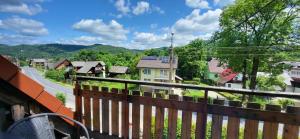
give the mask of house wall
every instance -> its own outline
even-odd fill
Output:
[[[216,73],[209,72],[207,75],[207,78],[211,80],[216,81],[219,79],[219,75]]]
[[[59,65],[56,69],[59,70],[65,68],[69,65],[70,65],[70,62],[66,61],[65,61]]]
[[[242,89],[242,84],[240,83],[225,83],[225,87],[230,88],[238,89]]]
[[[148,74],[144,74],[144,72],[143,72],[145,68],[140,68],[139,70],[140,76],[140,80],[145,81],[145,79],[148,80],[146,79],[150,79],[150,81],[159,81],[161,78],[161,80],[165,80],[168,81],[169,79],[169,70],[167,69],[152,69],[148,68],[151,70],[151,74],[150,75]],[[173,82],[175,82],[175,78],[176,70],[175,68],[172,73],[173,75],[172,74],[173,80],[172,78]],[[161,75],[161,70],[165,70],[167,72],[166,75]]]

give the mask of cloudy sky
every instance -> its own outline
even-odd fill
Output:
[[[145,49],[166,46],[170,46],[170,33],[175,32],[175,46],[183,45],[196,38],[208,39],[214,31],[218,30],[218,19],[224,6],[230,4],[235,0],[140,0],[48,0],[0,0],[0,44],[7,44],[11,45],[20,44],[33,44],[56,43],[79,44],[84,44],[88,45],[97,43],[113,45],[137,49]]]

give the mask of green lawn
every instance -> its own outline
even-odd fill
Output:
[[[184,96],[197,97],[204,97],[204,92],[201,90],[187,89],[185,92]]]

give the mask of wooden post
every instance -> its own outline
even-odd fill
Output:
[[[122,102],[122,137],[126,139],[129,138],[129,112],[128,96],[128,87],[126,82],[125,84],[125,89],[123,90],[122,91],[124,98],[124,100]]]
[[[240,122],[240,118],[234,117],[228,117],[227,134],[227,139],[238,139],[239,137]],[[243,104],[239,101],[229,101],[229,106],[234,107],[241,107],[242,105]]]
[[[132,138],[135,139],[139,139],[140,137],[140,106],[139,102],[133,102],[132,105]],[[132,94],[134,96],[140,96],[140,92],[138,91],[133,91]]]
[[[212,117],[212,124],[211,135],[212,139],[221,139],[222,135],[221,137],[222,132],[222,128],[223,116],[219,115],[215,115],[215,113]],[[216,99],[214,99],[213,102],[214,105],[224,105],[224,100]]]
[[[120,136],[119,135],[119,101],[117,100],[112,100],[111,111],[111,118],[112,124],[111,122],[112,130],[112,135],[116,137]],[[111,91],[112,93],[117,94],[118,94],[119,90],[116,88],[112,88]]]
[[[254,138],[256,139],[258,136],[258,127],[259,121],[255,120],[251,120],[247,119],[245,123],[244,134],[244,139],[254,139]],[[248,103],[247,106],[247,108],[256,109],[260,109],[261,105],[260,107],[260,104],[256,103]]]
[[[109,134],[109,102],[108,98],[104,98],[106,97],[102,98],[102,134],[107,135]],[[102,93],[108,93],[109,89],[110,88],[104,87],[102,87],[101,90]]]
[[[278,133],[278,123],[274,122],[264,122],[263,131],[263,139],[277,139]],[[280,112],[281,110],[281,109],[280,105],[275,105],[267,104],[265,109],[268,111],[275,111]]]
[[[283,139],[298,139],[299,131],[299,125],[295,125],[285,124],[284,127],[283,135]],[[299,114],[300,116],[300,107],[288,106],[287,105],[286,113],[295,114]]]
[[[155,133],[154,138],[157,139],[163,139],[164,122],[164,114],[165,112],[163,107],[156,107],[155,116]],[[156,99],[163,99],[162,95],[158,93],[156,95]]]
[[[143,121],[144,121],[143,124],[143,139],[151,139],[151,126],[152,110],[152,106],[150,105],[144,105],[144,111],[143,118],[144,116]],[[144,92],[144,97],[152,98],[150,97],[152,97],[152,93],[148,92]]]
[[[99,98],[97,94],[98,92],[99,94],[99,87],[97,86],[92,86],[93,96],[93,131],[95,131],[99,133],[100,133],[100,112],[99,105],[100,107],[99,102]]]
[[[176,139],[176,133],[177,125],[178,111],[177,109],[169,108],[168,111],[168,138],[171,139]],[[169,95],[169,100],[178,100],[178,95]]]
[[[73,91],[75,98],[75,119],[80,122],[82,122],[82,98],[81,89],[79,81],[76,81],[75,85],[75,89],[74,87]],[[76,128],[76,138],[79,139],[81,135],[80,132],[81,134],[80,130],[81,132],[81,127],[77,125]]]
[[[17,121],[23,118],[24,118],[25,113],[24,106],[20,105],[21,104],[17,104],[12,106],[11,105],[12,119],[15,121]]]
[[[192,111],[184,111],[186,110],[182,111],[182,121],[181,134],[181,138],[184,139],[190,139],[191,137],[191,133],[192,117]],[[183,97],[183,101],[193,102],[193,98],[192,97],[184,96]]]

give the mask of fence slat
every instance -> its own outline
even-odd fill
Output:
[[[195,137],[197,139],[201,139],[202,137],[201,133],[202,134],[203,132],[202,131],[206,129],[203,129],[203,123],[204,125],[203,116],[204,116],[203,112],[197,112],[196,122]],[[199,107],[203,107],[204,103],[204,99],[202,98],[198,98],[198,103]]]
[[[283,139],[298,139],[299,131],[299,125],[293,125],[285,124],[284,127],[283,135]],[[300,107],[287,106],[286,113],[300,114]]]
[[[264,122],[263,131],[263,139],[277,139],[278,133],[278,123],[270,122]],[[281,107],[278,105],[273,105],[267,104],[265,109],[269,111],[276,111],[280,112],[281,111]]]
[[[102,134],[109,134],[109,100],[106,98],[102,98]],[[109,90],[107,87],[103,87],[101,89],[103,94],[104,93],[108,93],[108,89]]]
[[[84,97],[84,120],[85,126],[89,129],[91,129],[91,111],[90,102],[91,104],[90,100],[90,96],[88,95],[91,95],[86,92],[89,92],[90,88],[90,86],[86,85],[83,86],[84,93],[86,93],[86,95]]]
[[[191,137],[191,132],[192,116],[192,111],[182,111],[182,121],[181,134],[181,138],[184,139],[190,139]],[[192,97],[184,96],[183,97],[183,101],[187,101],[192,102],[193,100],[193,98]]]
[[[100,129],[100,116],[99,101],[99,97],[98,99],[97,95],[95,95],[98,91],[99,93],[99,87],[97,86],[92,86],[92,90],[94,94],[93,97],[93,131],[98,131],[99,133]]]
[[[223,116],[219,115],[213,115],[212,118],[212,124],[211,135],[212,139],[221,139],[222,135],[221,137],[222,132],[222,128]],[[213,102],[214,105],[224,105],[224,100],[214,99]]]
[[[143,116],[144,116],[143,122],[144,120],[143,125],[143,139],[151,139],[151,126],[152,110],[152,106],[150,105],[144,105],[144,112]],[[147,97],[152,97],[152,93],[148,92],[144,92],[144,96]]]
[[[140,129],[139,131],[140,127],[140,104],[138,102],[134,102],[132,105],[132,138],[134,139],[138,139],[140,136]],[[135,96],[140,96],[140,92],[138,91],[134,91],[131,93]]]
[[[259,121],[255,120],[251,120],[247,119],[245,122],[244,137],[244,139],[256,139],[258,136],[258,127]],[[247,108],[256,109],[260,109],[260,104],[256,103],[248,103],[247,106]]]
[[[234,117],[228,117],[227,132],[227,139],[238,139],[239,137],[240,120],[240,118]],[[234,107],[240,107],[242,106],[240,101],[229,101],[229,106]]]
[[[124,98],[121,104],[122,106],[122,114],[121,121],[122,119],[121,124],[122,122],[121,126],[122,124],[122,137],[126,139],[130,136],[128,136],[129,132],[129,106],[127,98],[124,97]],[[127,96],[128,92],[128,90],[124,89],[122,89],[122,92],[123,96]]]
[[[163,138],[164,122],[164,114],[165,112],[163,107],[156,107],[155,116],[155,136],[154,134],[155,139],[161,139]],[[162,99],[162,95],[158,93],[156,94],[156,98]]]
[[[178,110],[176,109],[169,108],[168,111],[168,138],[171,139],[176,139],[176,135],[177,123],[178,114]],[[169,95],[169,99],[172,100],[178,100],[178,95]]]
[[[115,136],[119,136],[119,101],[115,100],[112,100],[111,113],[111,117],[112,135]],[[118,93],[118,89],[114,88],[112,88],[111,91],[112,93],[116,93],[116,94]]]

